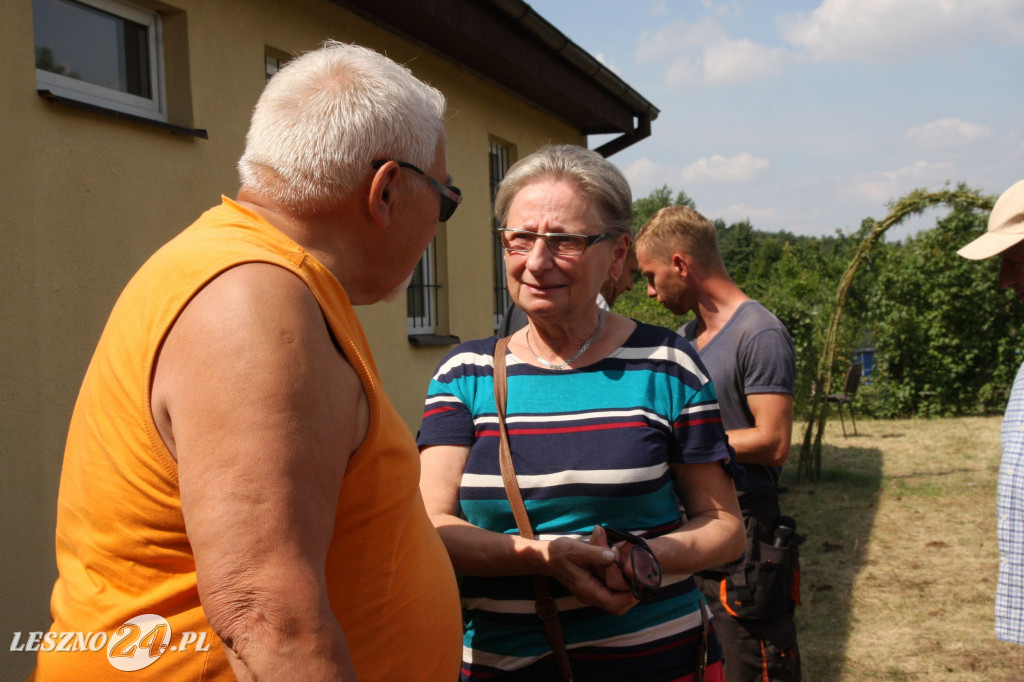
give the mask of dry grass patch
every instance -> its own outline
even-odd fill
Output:
[[[1020,682],[1024,679],[1024,647],[998,641],[993,634],[993,608],[998,560],[995,525],[995,498],[1001,417],[972,418],[898,421],[861,420],[858,435],[843,439],[838,422],[827,426],[822,457],[822,481],[815,484],[795,483],[795,460],[782,479],[790,488],[782,497],[783,511],[797,519],[799,531],[809,535],[802,549],[802,606],[796,610],[806,682],[893,680]]]

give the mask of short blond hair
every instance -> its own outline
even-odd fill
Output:
[[[697,211],[686,206],[672,206],[661,209],[646,223],[640,229],[635,240],[636,248],[642,247],[651,256],[656,259],[669,258],[674,251],[688,254],[700,269],[726,271],[718,246],[716,229],[713,223]]]

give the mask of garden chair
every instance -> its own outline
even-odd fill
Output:
[[[852,422],[855,435],[857,435],[856,425],[853,407],[853,401],[858,389],[863,369],[863,362],[853,362],[847,372],[843,392],[831,394],[827,395],[827,403],[835,403],[839,412],[844,438],[847,437],[843,415],[843,404],[847,405],[850,412]]]

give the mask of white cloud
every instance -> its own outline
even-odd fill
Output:
[[[621,75],[621,71],[616,63],[609,59],[603,53],[599,52],[593,54],[594,58],[610,70],[616,73]]]
[[[766,76],[778,74],[789,59],[784,49],[767,47],[747,39],[731,40],[722,26],[714,18],[706,18],[699,22],[676,21],[655,32],[642,32],[634,57],[637,63],[667,63],[663,81],[671,87],[736,85],[750,82]]]
[[[728,41],[728,37],[725,31],[716,20],[708,18],[699,22],[675,21],[654,32],[643,31],[638,40],[638,46],[634,55],[635,60],[640,64],[663,61],[677,55]]]
[[[668,5],[664,0],[662,0],[649,8],[646,13],[647,16],[656,17],[661,17],[666,16],[670,13]]]
[[[954,118],[946,118],[937,120],[909,129],[906,134],[906,138],[917,147],[928,149],[934,149],[975,143],[989,139],[993,132],[984,126],[967,122]]]
[[[755,81],[767,76],[777,75],[783,68],[788,58],[782,50],[775,48],[768,48],[746,39],[710,46],[705,50],[703,60],[703,80],[705,84],[714,86],[721,85],[736,85]]]
[[[780,210],[776,207],[758,207],[745,204],[733,204],[715,213],[715,217],[723,219],[726,223],[733,223],[745,220],[749,220],[752,225],[756,228],[766,223],[776,223],[780,217]]]
[[[725,86],[746,84],[780,73],[790,58],[782,49],[768,48],[748,40],[722,42],[704,48],[698,56],[684,56],[673,60],[665,71],[664,82],[671,87],[698,86]]]
[[[756,175],[770,168],[770,162],[766,159],[755,156],[749,152],[745,152],[731,158],[716,155],[695,161],[684,168],[681,175],[684,186],[700,182],[727,184],[749,181]]]
[[[633,191],[634,199],[647,195],[651,189],[667,184],[672,185],[666,177],[671,176],[676,177],[679,171],[671,172],[663,165],[646,158],[639,158],[623,169],[623,173],[627,179]]]
[[[882,207],[889,202],[916,188],[938,186],[948,180],[955,169],[951,163],[936,163],[922,160],[894,171],[887,171],[861,175],[853,183],[838,192],[842,196],[859,200],[865,200]]]
[[[786,40],[793,46],[801,49],[804,57],[817,61],[880,61],[918,56],[939,49],[947,51],[951,48],[1007,41],[1024,45],[1024,4],[1016,0],[824,0],[819,7],[807,14],[795,13],[779,19],[779,27]]]

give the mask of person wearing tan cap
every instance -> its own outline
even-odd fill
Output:
[[[1024,644],[1024,363],[1014,380],[1002,427],[1002,450],[997,493],[997,527],[1000,559],[995,608],[995,635],[1002,640]],[[1024,301],[1024,180],[1020,180],[1001,195],[992,210],[986,233],[960,249],[957,254],[970,259],[982,259],[1001,254],[1002,260],[999,281],[1001,287],[1011,289]]]

